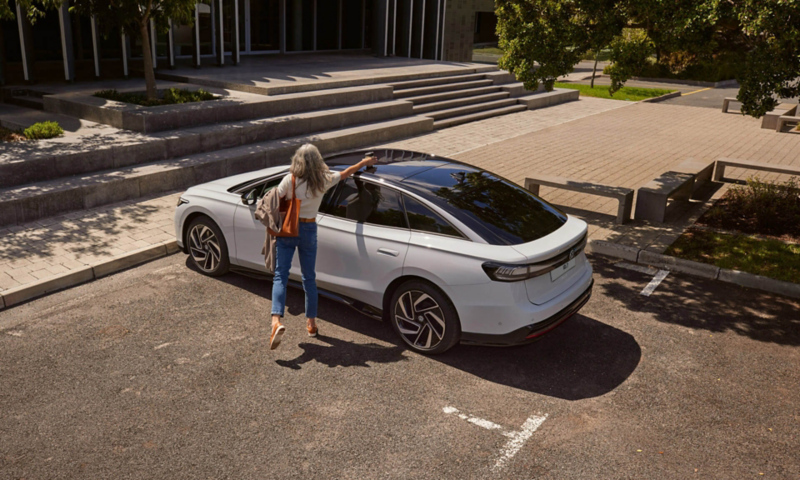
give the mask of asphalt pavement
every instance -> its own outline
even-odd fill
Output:
[[[320,300],[320,338],[305,336],[302,292],[289,292],[286,336],[277,352],[268,351],[269,282],[231,274],[215,280],[189,268],[185,255],[180,254],[0,312],[0,478],[238,478],[610,478],[797,478],[800,474],[800,319],[798,302],[756,291],[670,273],[649,296],[640,294],[654,276],[626,269],[602,257],[593,257],[596,284],[593,298],[580,313],[533,345],[506,349],[460,346],[441,356],[428,357],[405,350],[388,327],[329,300]]]

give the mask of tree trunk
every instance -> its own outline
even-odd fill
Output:
[[[595,55],[595,59],[591,81],[590,88],[594,89],[594,85],[597,67],[599,56],[600,50],[598,50]]]
[[[153,100],[157,98],[157,92],[152,59],[152,53],[151,49],[148,29],[149,19],[145,19],[140,24],[140,33],[142,37],[143,62],[146,85],[146,92],[148,100]]]

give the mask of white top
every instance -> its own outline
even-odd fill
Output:
[[[296,182],[295,189],[297,197],[301,202],[299,217],[306,219],[312,219],[316,218],[324,193],[329,189],[337,184],[341,180],[341,176],[340,172],[330,172],[323,192],[319,193],[316,197],[309,197],[310,192],[308,192],[306,182],[301,180]],[[292,190],[292,174],[287,174],[276,188],[279,197],[288,199],[292,198],[291,192]]]

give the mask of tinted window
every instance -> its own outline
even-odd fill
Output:
[[[486,240],[489,244],[502,245],[514,245],[529,242],[545,236],[560,228],[567,220],[566,216],[547,203],[518,186],[488,173],[463,165],[451,164],[420,173],[402,182],[415,186],[435,204],[445,209]]]
[[[428,232],[459,237],[463,237],[457,230],[438,215],[414,199],[404,195],[403,197],[408,218],[411,229]]]
[[[259,199],[265,195],[271,190],[279,185],[283,177],[278,178],[270,181],[258,187],[257,186],[258,195],[257,195]]]
[[[337,199],[330,212],[333,215],[360,222],[391,227],[407,228],[399,195],[391,189],[369,182],[365,182],[351,177],[346,180],[339,190]]]

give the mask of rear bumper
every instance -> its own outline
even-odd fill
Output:
[[[543,335],[551,331],[563,323],[579,311],[589,300],[591,296],[594,281],[592,280],[587,289],[569,305],[554,315],[542,321],[522,327],[506,334],[498,335],[462,332],[461,344],[483,345],[490,346],[507,346],[528,344],[533,342]]]

